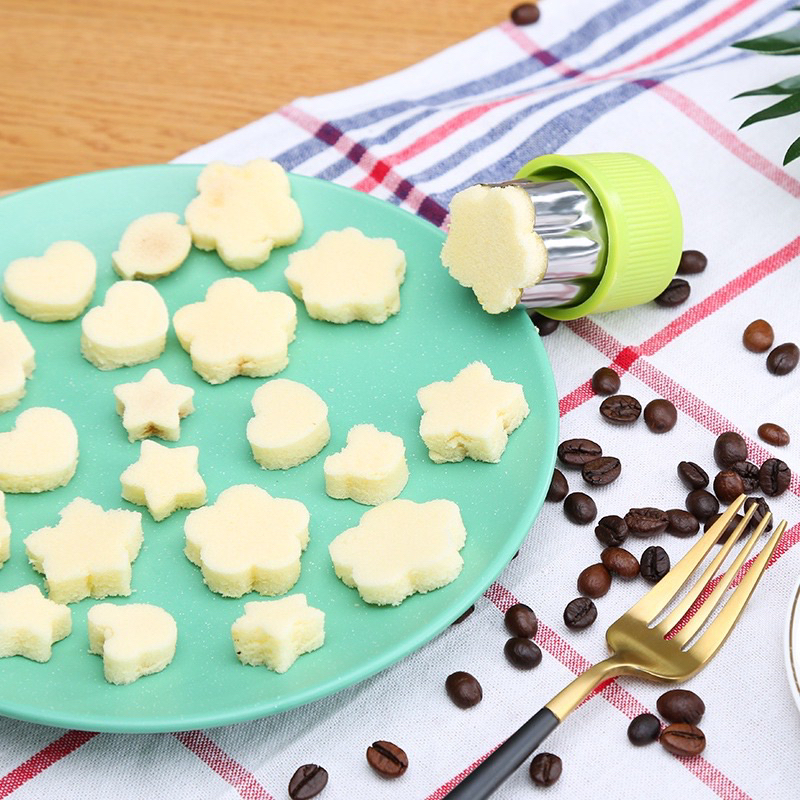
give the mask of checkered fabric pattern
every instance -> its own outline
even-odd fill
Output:
[[[734,41],[787,27],[796,19],[792,0],[546,0],[539,24],[520,28],[506,22],[411,68],[363,86],[320,97],[299,99],[283,109],[177,159],[183,163],[272,157],[289,169],[369,192],[445,227],[452,193],[476,182],[507,179],[536,154],[631,151],[653,161],[673,184],[685,218],[685,246],[706,252],[709,268],[691,279],[691,298],[677,310],[650,305],[568,323],[544,340],[559,388],[562,439],[588,435],[624,462],[622,479],[593,493],[602,516],[636,506],[681,507],[685,492],[674,471],[679,460],[694,460],[713,471],[713,439],[725,429],[742,433],[757,464],[774,454],[799,470],[798,443],[774,452],[755,436],[760,422],[779,422],[800,441],[797,406],[800,371],[781,378],[768,374],[764,357],[747,352],[739,343],[745,324],[760,316],[772,321],[778,342],[800,339],[797,309],[800,244],[800,168],[778,166],[796,132],[790,118],[736,131],[743,118],[764,105],[763,97],[731,101],[736,93],[780,80],[792,70],[787,59],[766,58],[729,47]],[[584,632],[568,632],[562,621],[563,607],[576,595],[575,576],[600,555],[591,528],[568,524],[558,504],[547,503],[520,552],[479,601],[472,616],[385,672],[327,699],[266,719],[213,730],[151,735],[122,735],[67,731],[10,720],[0,722],[0,798],[286,798],[288,779],[301,763],[321,763],[331,774],[325,800],[438,799],[575,675],[606,655],[603,632],[646,588],[642,581],[618,582],[599,603],[598,622]],[[800,481],[795,477],[788,492],[770,504],[791,525],[746,613],[712,665],[687,684],[705,699],[708,748],[700,758],[676,759],[657,745],[636,749],[624,735],[630,718],[654,707],[663,687],[630,678],[611,682],[596,692],[544,745],[564,761],[564,774],[547,798],[795,798],[800,784],[800,718],[791,697],[784,665],[785,616],[800,568]],[[621,374],[622,390],[643,402],[666,396],[680,411],[676,429],[657,438],[641,424],[626,430],[602,424],[588,378],[595,369],[609,365]],[[539,616],[543,664],[528,673],[515,670],[502,658],[504,609],[518,600],[530,604]],[[367,744],[383,737],[406,749],[412,765],[400,781],[384,781],[370,770],[363,756]],[[484,687],[484,701],[469,712],[457,709],[443,693],[444,676],[462,668],[476,675]],[[536,795],[524,768],[495,795],[502,800]],[[659,542],[676,562],[691,542],[664,535]]]

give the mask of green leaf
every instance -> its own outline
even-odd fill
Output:
[[[772,55],[793,55],[800,54],[800,25],[796,25],[786,30],[752,39],[736,42],[731,46]]]
[[[765,109],[750,116],[740,125],[740,129],[748,126],[757,122],[789,115],[800,111],[800,93],[790,95]]]
[[[783,165],[785,165],[797,158],[800,157],[800,137],[798,137],[790,146],[786,152],[783,162]]]
[[[800,92],[800,75],[796,75],[785,79],[777,83],[758,89],[750,90],[736,95],[733,99],[741,97],[763,95],[786,95]]]

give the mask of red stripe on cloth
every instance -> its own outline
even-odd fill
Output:
[[[425,800],[441,800],[467,776],[492,754],[500,745],[500,743],[491,750],[480,757],[470,765],[426,797]]]
[[[219,747],[207,734],[202,731],[195,730],[173,734],[177,740],[234,788],[244,800],[275,800],[271,794],[259,783],[253,774]]]
[[[7,797],[26,783],[57,762],[77,749],[97,735],[97,732],[70,730],[57,739],[46,746],[24,762],[0,778],[0,798]]]

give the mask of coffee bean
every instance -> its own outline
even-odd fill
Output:
[[[759,469],[756,465],[748,461],[740,461],[731,465],[730,469],[738,475],[742,480],[744,488],[744,492],[748,494],[756,491],[758,487]]]
[[[624,518],[628,528],[629,533],[643,537],[655,535],[664,532],[667,528],[669,521],[666,513],[659,509],[651,507],[631,508]]]
[[[532,609],[528,606],[521,603],[517,603],[508,608],[504,616],[505,625],[509,632],[515,636],[527,638],[531,639],[535,637],[538,630],[538,620]]]
[[[617,547],[625,542],[629,533],[627,525],[624,519],[616,515],[608,515],[600,519],[598,524],[595,528],[595,534],[598,540],[606,546]]]
[[[688,757],[697,756],[704,751],[706,744],[705,736],[699,728],[686,723],[677,723],[669,726],[662,731],[659,741],[667,751],[677,756]]]
[[[686,250],[682,253],[677,270],[677,274],[697,274],[703,272],[707,265],[707,258],[702,252],[695,250]]]
[[[738,461],[746,461],[748,456],[746,443],[742,436],[737,433],[728,431],[721,434],[717,437],[714,447],[714,458],[719,467],[723,469],[728,468]]]
[[[537,754],[533,759],[529,767],[530,777],[537,786],[547,787],[554,785],[558,780],[562,773],[562,760],[554,754],[542,752]]]
[[[597,563],[586,568],[578,575],[577,584],[578,591],[582,594],[592,598],[598,598],[604,596],[610,588],[611,584],[611,576],[608,569],[601,563]]]
[[[757,319],[750,323],[744,330],[742,340],[745,347],[748,351],[759,353],[764,352],[770,349],[774,341],[774,332],[772,326],[766,321],[762,319]]]
[[[735,472],[729,469],[721,471],[715,476],[713,486],[715,494],[722,503],[729,504],[733,502],[739,495],[745,492],[744,484],[742,478]]]
[[[704,701],[692,691],[683,689],[674,689],[666,692],[657,699],[657,710],[665,720],[671,723],[687,723],[691,725],[697,725],[701,720],[705,711]]]
[[[616,457],[602,456],[583,465],[582,470],[582,476],[586,482],[593,486],[602,486],[610,484],[619,477],[621,470],[621,463]]]
[[[468,608],[457,618],[450,624],[454,625],[459,624],[465,620],[473,613],[475,609],[475,605],[473,604]]]
[[[559,502],[565,498],[569,491],[568,483],[562,472],[557,468],[555,468],[548,492],[545,499],[552,502]]]
[[[593,601],[586,597],[578,597],[567,604],[563,614],[564,621],[567,627],[571,629],[583,629],[588,627],[596,621],[597,614],[597,610]]]
[[[644,420],[649,430],[655,433],[662,433],[670,431],[675,425],[677,420],[677,411],[674,405],[668,400],[659,398],[651,401],[644,407]]]
[[[685,485],[690,489],[702,489],[708,486],[709,482],[709,476],[700,466],[693,462],[683,461],[678,464],[678,475]]]
[[[771,350],[767,358],[767,368],[770,373],[781,376],[788,374],[794,370],[800,360],[800,350],[796,344],[792,343],[784,343]]]
[[[625,425],[635,422],[640,416],[642,409],[641,404],[634,397],[627,395],[614,395],[605,399],[600,406],[600,413],[607,421],[614,424]]]
[[[712,494],[704,489],[696,489],[688,494],[685,501],[685,505],[688,511],[695,517],[702,522],[708,519],[713,515],[719,512],[720,505],[718,499]]]
[[[596,518],[597,512],[597,508],[594,500],[583,492],[573,492],[565,498],[563,507],[565,514],[569,520],[576,524],[587,524],[591,522]]]
[[[507,659],[511,664],[519,669],[529,670],[537,666],[541,661],[542,657],[542,653],[539,647],[528,638],[518,637],[513,637],[508,639],[504,647],[504,653]]]
[[[639,575],[640,565],[638,559],[631,553],[623,548],[612,546],[604,549],[601,553],[601,561],[609,572],[623,578],[629,579]]]
[[[640,561],[640,574],[649,582],[656,583],[666,576],[670,569],[670,560],[668,555],[662,547],[658,546],[649,546],[642,554]]]
[[[791,479],[791,472],[786,463],[779,459],[772,458],[765,461],[762,465],[759,474],[759,485],[763,493],[772,497],[781,495],[788,489]]]
[[[454,704],[460,708],[465,709],[470,708],[478,704],[482,699],[482,689],[480,684],[476,678],[467,672],[462,671],[458,671],[451,674],[446,678],[445,685],[446,693]]]
[[[288,790],[289,795],[292,800],[311,800],[309,799],[315,797],[326,787],[328,780],[328,772],[322,767],[315,764],[307,764],[298,768],[290,780]]]
[[[564,464],[571,467],[581,467],[586,463],[602,456],[602,448],[596,443],[588,439],[582,438],[576,438],[563,441],[557,448],[557,457]]]
[[[510,15],[512,22],[517,26],[532,24],[538,21],[540,17],[540,11],[538,7],[535,3],[523,3],[513,8]]]
[[[688,512],[681,509],[671,509],[666,512],[668,520],[667,532],[680,537],[686,537],[695,535],[699,530],[699,523],[698,519]]]
[[[752,531],[762,520],[770,510],[769,506],[764,498],[759,496],[754,496],[746,499],[743,505],[743,512],[746,513],[749,509],[751,505],[756,505],[756,509],[750,519],[747,530]],[[765,528],[766,531],[771,531],[773,526],[773,519],[770,518]]]
[[[725,544],[730,536],[732,535],[739,523],[743,522],[743,516],[740,514],[736,514],[731,519],[720,537],[717,541],[717,544]],[[717,513],[708,518],[704,524],[704,532],[707,532],[721,516],[721,514]]]
[[[559,321],[546,317],[538,312],[531,311],[527,312],[533,324],[536,326],[540,336],[547,336],[554,332],[559,326]]]
[[[366,757],[370,766],[384,778],[397,778],[406,772],[409,763],[406,753],[398,746],[388,741],[380,740],[375,742],[366,750]]]
[[[787,431],[782,427],[774,423],[764,423],[758,427],[757,432],[761,439],[771,445],[781,447],[790,444],[790,437]]]
[[[633,745],[640,746],[652,743],[659,738],[661,731],[661,724],[659,720],[655,715],[648,713],[642,713],[635,717],[628,726],[627,732],[628,738]]]
[[[664,307],[675,307],[685,302],[689,297],[691,291],[690,286],[684,279],[678,278],[673,278],[669,285],[655,299],[655,303]]]
[[[613,395],[620,389],[620,377],[614,370],[608,367],[601,367],[592,374],[591,385],[594,392],[599,395]]]

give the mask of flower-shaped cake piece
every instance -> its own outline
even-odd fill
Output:
[[[436,463],[463,461],[464,457],[494,463],[498,462],[505,449],[509,434],[518,427],[529,412],[521,384],[494,380],[488,366],[481,362],[473,362],[458,373],[452,381],[439,381],[418,389],[417,398],[424,412],[420,424],[420,435],[429,449],[429,457]]]
[[[458,192],[452,199],[450,206],[450,229],[441,253],[442,263],[460,284],[472,289],[484,310],[490,313],[500,313],[511,309],[519,302],[523,289],[534,285],[542,279],[547,268],[547,252],[541,237],[534,232],[535,213],[533,204],[525,190],[517,186],[493,187],[482,185],[475,185]]]
[[[47,662],[51,657],[53,644],[69,635],[72,629],[71,610],[66,606],[43,597],[39,588],[31,583],[9,592],[0,592],[0,658],[17,655],[39,662]]]
[[[405,255],[391,238],[368,238],[360,231],[351,227],[343,230],[326,232],[311,248],[291,253],[285,275],[292,292],[304,302],[308,314],[313,318],[336,323],[348,323],[358,319],[378,325],[400,310],[399,286],[404,282],[406,263]]]
[[[119,249],[112,254],[112,264],[115,271],[124,279],[137,279],[154,280],[171,273],[183,264],[191,249],[191,234],[185,225],[180,224],[178,215],[170,212],[158,212],[143,216],[131,222],[124,232],[119,245]]]
[[[26,379],[30,377],[35,367],[35,351],[17,323],[12,321],[3,321],[0,317],[0,412],[8,411],[16,406],[24,395]]]
[[[301,554],[308,544],[310,516],[305,506],[297,500],[272,497],[268,492],[254,485],[244,484],[230,487],[220,494],[215,504],[192,512],[187,517],[184,527],[186,539],[185,554],[190,561],[201,568],[204,581],[212,591],[231,597],[239,597],[248,592],[255,591],[263,595],[277,595],[288,591],[299,579]]]
[[[154,605],[139,603],[120,605],[101,603],[91,607],[88,613],[89,652],[102,656],[105,680],[113,684],[129,684],[141,677],[161,671],[172,661],[176,650],[177,628],[174,618],[162,608]]]
[[[337,499],[349,498],[366,505],[378,505],[396,497],[406,485],[409,475],[405,454],[405,448],[402,438],[387,432],[380,431],[372,424],[355,425],[348,433],[346,446],[343,450],[327,457],[324,464],[325,485],[328,495]]]
[[[10,542],[11,528],[6,516],[5,503],[5,494],[0,490],[0,568],[6,560],[10,557]]]
[[[236,655],[243,664],[256,666],[263,665],[278,673],[285,673],[300,655],[316,650],[323,645],[325,613],[320,610],[309,606],[305,594],[294,594],[278,600],[266,601],[254,601],[245,603],[245,613],[232,624],[232,635]]]
[[[194,411],[193,399],[194,390],[188,386],[170,383],[161,370],[154,368],[148,371],[140,381],[117,385],[114,389],[117,413],[121,415],[123,424],[128,434],[129,442],[154,436],[170,441],[178,441],[180,434],[180,420]]]
[[[423,593],[447,585],[458,577],[464,563],[459,553],[465,543],[466,533],[458,506],[452,501],[441,499],[420,503],[396,498],[364,513],[358,525],[339,534],[328,546],[336,575],[348,586],[356,588],[365,602],[381,605],[398,605],[407,597],[417,592]]]
[[[185,212],[185,218],[196,247],[205,250],[216,249],[222,261],[231,268],[239,270],[253,269],[267,260],[273,247],[288,245],[296,242],[303,230],[303,221],[299,208],[292,198],[288,176],[279,164],[265,159],[256,159],[243,166],[237,166],[214,162],[204,168],[197,180],[198,196],[191,201]]]
[[[34,569],[44,575],[50,599],[60,603],[72,603],[87,597],[102,598],[113,595],[128,596],[131,592],[131,565],[139,553],[143,538],[140,513],[121,509],[105,510],[85,498],[77,497],[60,511],[60,520],[56,526],[38,529],[24,539],[27,555]]]
[[[241,278],[225,278],[214,282],[207,291],[205,300],[182,307],[174,314],[173,324],[181,345],[190,354],[193,368],[203,379],[212,384],[223,383],[235,376],[267,377],[283,370],[288,364],[288,344],[294,340],[297,319],[295,303],[287,294],[275,291],[259,291],[249,282]]]
[[[199,449],[195,446],[169,448],[145,438],[141,443],[139,459],[128,467],[121,475],[122,497],[130,502],[140,505],[145,505],[155,521],[161,521],[178,509],[194,509],[206,503],[206,486],[198,470]]]

